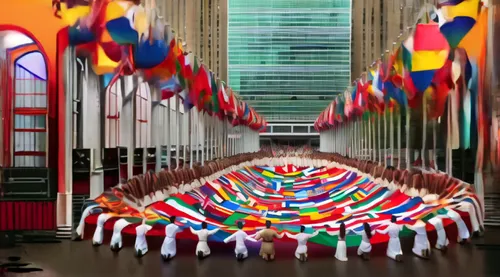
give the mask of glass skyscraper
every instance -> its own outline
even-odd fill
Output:
[[[316,116],[335,95],[343,92],[350,82],[351,62],[351,0],[230,0],[228,14],[228,73],[230,86],[262,114],[270,120],[274,118],[287,119],[300,119],[312,115]]]

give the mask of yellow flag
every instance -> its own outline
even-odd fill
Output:
[[[93,67],[94,71],[97,75],[101,75],[114,72],[114,70],[118,67],[118,63],[113,61],[107,56],[103,48],[99,45],[97,45],[97,61],[94,62]]]
[[[68,9],[66,3],[61,3],[60,6],[60,15],[64,22],[70,26],[72,26],[81,18],[88,15],[90,12],[90,7],[88,6],[76,6],[72,8]]]
[[[444,17],[446,21],[452,21],[455,17],[460,16],[470,17],[476,19],[478,15],[479,7],[479,1],[481,0],[464,0],[464,1],[456,5],[444,6],[441,8],[443,16]]]
[[[439,69],[443,67],[448,57],[448,50],[442,50],[440,51],[415,51],[412,56],[412,72],[431,70]]]

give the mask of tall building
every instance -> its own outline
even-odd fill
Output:
[[[227,81],[227,45],[225,42],[227,39],[227,6],[228,0],[157,0],[156,5],[161,15],[168,22],[179,38],[183,40],[187,45],[186,49],[193,52],[199,58],[223,81]]]
[[[408,27],[412,27],[416,22],[418,14],[423,5],[424,1],[420,0],[357,0],[353,2],[352,12],[353,16],[352,29],[352,78],[356,79],[374,62],[385,54],[387,50],[392,51],[393,43],[405,37],[409,31]]]
[[[300,1],[280,0],[230,0],[229,4],[228,17],[228,64],[229,83],[234,90],[239,92],[241,97],[269,120],[313,120],[324,108],[326,102],[343,91],[350,82],[351,64],[351,0],[304,0]]]

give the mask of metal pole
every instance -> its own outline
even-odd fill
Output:
[[[390,156],[391,154],[390,161],[390,165],[393,166],[394,166],[394,111],[389,110],[390,116]]]
[[[397,168],[400,169],[401,169],[401,108],[399,105],[399,111],[397,116],[397,144],[398,152],[397,150],[398,161]]]
[[[205,121],[206,115],[203,113],[201,117],[201,126],[200,130],[201,136],[201,165],[204,165],[205,157],[205,145],[206,139],[205,135],[206,131]]]
[[[423,120],[422,125],[423,123],[422,142],[421,158],[422,162],[422,168],[425,168],[426,166],[425,158],[426,156],[426,152],[425,154],[426,148],[427,128],[427,115],[426,98],[424,94],[422,102],[423,116]]]
[[[406,137],[406,161],[406,169],[411,169],[411,156],[410,137],[410,119],[411,115],[409,107],[406,107],[406,123],[405,127]]]
[[[385,109],[384,112],[384,144],[383,142],[384,150],[384,158],[383,163],[386,167],[387,165],[387,159],[388,155],[387,142],[388,135],[387,134],[387,113]]]
[[[176,169],[180,168],[179,167],[180,153],[180,143],[182,130],[180,112],[180,101],[179,97],[175,96],[176,106],[176,127],[175,129],[177,130],[176,143],[176,159],[175,157],[176,163]]]
[[[368,127],[368,148],[369,160],[372,160],[372,137],[371,114],[369,114]]]
[[[171,164],[171,149],[172,145],[171,140],[172,131],[171,118],[171,99],[168,99],[167,106],[168,113],[167,114],[167,128],[168,132],[167,141],[167,165],[169,170],[171,170],[172,169]]]
[[[378,137],[377,136],[378,148],[378,155],[379,165],[382,165],[383,163],[382,157],[383,157],[381,145],[382,136],[381,135],[381,128],[380,113],[377,113],[377,129],[378,129],[377,133]]]
[[[193,140],[194,142],[193,135],[193,126],[192,122],[193,118],[193,109],[191,109],[188,113],[188,127],[189,135],[188,133],[189,143],[189,161],[190,168],[193,168]]]

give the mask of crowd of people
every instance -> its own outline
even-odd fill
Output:
[[[346,241],[346,226],[342,221],[337,231],[327,231],[328,225],[315,230],[311,233],[306,233],[306,227],[301,225],[299,233],[293,234],[286,232],[279,233],[272,226],[271,221],[267,220],[265,228],[251,235],[243,231],[244,222],[240,220],[237,224],[239,230],[224,240],[225,244],[236,240],[234,253],[237,260],[242,261],[249,256],[245,241],[261,242],[259,256],[267,261],[275,260],[275,249],[274,242],[286,236],[297,241],[298,245],[295,251],[295,257],[302,262],[308,261],[307,241],[322,232],[326,232],[329,236],[338,236],[335,255],[336,259],[343,262],[348,261]],[[365,222],[362,231],[354,232],[363,238],[357,250],[357,255],[365,260],[369,260],[372,247],[370,240],[375,233],[387,234],[389,238],[386,255],[396,261],[402,261],[403,254],[399,238],[399,234],[404,226],[396,223],[397,218],[393,216],[390,223],[383,229],[372,230],[370,225]],[[184,230],[181,224],[177,224],[175,216],[170,216],[170,222],[165,229],[165,237],[161,249],[161,255],[164,261],[169,261],[177,255],[176,234]],[[431,249],[424,223],[418,220],[416,224],[405,226],[416,232],[412,252],[419,257],[427,259],[430,255]],[[218,232],[218,228],[208,230],[208,223],[202,222],[200,231],[189,227],[191,233],[199,239],[194,253],[200,259],[207,258],[211,253],[208,243],[208,237]],[[150,226],[143,224],[136,227],[137,234],[135,246],[136,256],[141,257],[148,252],[145,234]],[[446,249],[449,243],[446,236],[442,237],[438,235],[438,240],[435,247],[442,250]],[[119,249],[118,246],[111,245],[112,249]]]

